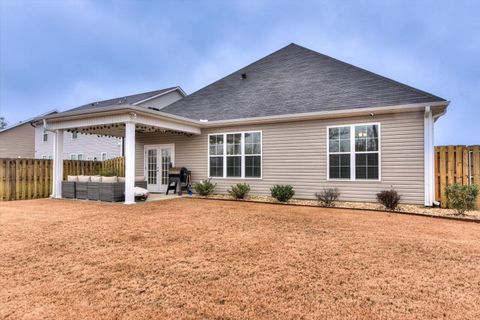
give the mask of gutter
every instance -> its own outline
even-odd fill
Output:
[[[246,124],[247,125],[274,122],[282,122],[332,118],[365,115],[370,115],[383,114],[393,112],[405,112],[425,110],[426,105],[432,108],[437,108],[446,107],[440,113],[434,116],[435,120],[446,113],[446,108],[449,104],[449,101],[439,101],[439,102],[398,105],[379,107],[325,111],[269,116],[208,121],[209,120],[195,120],[160,111],[151,110],[146,108],[133,105],[119,105],[82,110],[67,112],[56,114],[42,118],[38,117],[32,122],[38,122],[44,119],[52,120],[61,119],[61,121],[72,120],[80,118],[86,118],[95,117],[103,113],[110,115],[117,113],[134,112],[150,116],[159,117],[179,123],[197,126],[199,128],[204,128]]]

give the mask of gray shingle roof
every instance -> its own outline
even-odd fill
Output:
[[[211,121],[312,112],[396,105],[428,102],[445,101],[444,99],[324,55],[295,44],[291,44],[217,81],[162,109],[161,111],[197,120],[206,119]],[[242,73],[246,73],[246,78],[242,79]]]
[[[99,108],[104,107],[124,105],[130,105],[149,98],[176,88],[176,87],[167,88],[148,92],[147,92],[126,96],[114,98],[86,104],[66,111],[67,112],[83,110]]]

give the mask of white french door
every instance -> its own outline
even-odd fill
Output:
[[[150,192],[165,192],[168,184],[168,174],[170,166],[174,166],[174,144],[164,144],[160,145],[146,145],[144,154],[145,156],[145,175],[147,179],[147,187]]]

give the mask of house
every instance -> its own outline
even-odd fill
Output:
[[[0,130],[0,158],[34,158],[35,154],[35,138],[36,130],[32,122],[36,117],[17,123]],[[43,117],[56,112],[57,111],[51,111],[37,117]]]
[[[54,155],[55,160],[59,159],[63,151],[63,132],[68,131],[124,137],[126,166],[125,203],[134,203],[133,185],[136,175],[146,175],[149,191],[160,192],[165,189],[170,165],[187,167],[191,170],[194,181],[210,178],[217,184],[216,192],[225,193],[232,184],[243,182],[250,184],[253,195],[268,195],[271,186],[277,184],[290,184],[294,186],[297,198],[313,199],[316,192],[328,187],[336,187],[341,191],[340,199],[354,201],[375,201],[376,192],[393,187],[400,193],[404,203],[432,205],[434,198],[433,149],[433,123],[446,112],[449,102],[441,98],[297,45],[291,44],[159,110],[153,109],[133,103],[99,107],[92,105],[45,117],[47,129],[55,132],[56,149]],[[61,197],[62,167],[60,161],[54,161],[54,197]]]
[[[117,137],[112,137],[82,134],[75,132],[64,132],[64,151],[63,149],[62,159],[79,160],[105,160],[117,157],[122,156],[122,139]],[[44,129],[42,125],[37,125],[35,129],[35,158],[40,159],[53,159],[53,133]]]

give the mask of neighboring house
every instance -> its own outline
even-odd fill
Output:
[[[64,136],[63,159],[78,160],[105,160],[117,157],[122,155],[122,139],[118,137],[111,137],[100,135],[83,134],[80,132],[64,132]],[[90,103],[71,110],[82,110],[86,108],[101,108],[108,105],[137,104],[144,106],[148,108],[160,109],[182,98],[186,94],[179,88],[169,88],[165,89],[106,100]],[[53,156],[53,133],[44,129],[43,124],[38,124],[35,129],[35,158],[44,159],[51,159]]]
[[[92,105],[45,117],[48,129],[56,132],[57,149],[54,156],[59,158],[63,151],[63,131],[68,130],[125,137],[126,177],[125,191],[126,203],[134,203],[133,188],[135,175],[146,175],[149,191],[163,191],[167,182],[169,165],[184,166],[191,170],[194,182],[209,178],[217,184],[216,192],[225,193],[232,184],[243,182],[250,184],[253,195],[269,195],[271,186],[278,184],[291,184],[295,189],[295,197],[312,199],[324,188],[338,187],[341,200],[362,201],[376,201],[376,192],[393,187],[400,193],[404,203],[432,205],[434,198],[433,143],[433,128],[435,120],[446,112],[449,102],[436,96],[299,46],[291,44],[157,111],[132,103],[105,105],[102,109]],[[61,197],[62,167],[54,160],[54,197]]]
[[[7,127],[1,130],[0,131],[0,158],[34,158],[35,154],[35,127],[30,123],[36,118],[29,119]],[[46,116],[57,111],[52,111],[39,116],[40,117]]]
[[[102,136],[81,134],[76,132],[64,132],[64,147],[62,159],[79,160],[106,160],[112,158],[118,157],[122,155],[122,139],[115,137],[106,137]],[[53,133],[46,130],[45,131],[42,125],[38,125],[35,129],[35,158],[40,159],[53,159]]]

